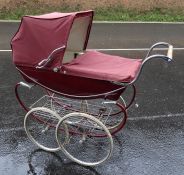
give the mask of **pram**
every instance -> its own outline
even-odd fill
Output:
[[[138,79],[145,64],[150,60],[159,58],[169,62],[172,60],[173,46],[164,42],[160,42],[153,45],[144,59],[133,59],[110,55],[86,49],[92,24],[93,16],[93,11],[84,11],[72,13],[53,13],[37,16],[24,16],[21,21],[20,27],[11,42],[13,54],[13,61],[17,69],[26,81],[18,83],[15,87],[16,96],[20,104],[27,112],[24,121],[25,130],[30,140],[42,149],[48,151],[54,152],[60,150],[64,152],[67,157],[76,162],[83,165],[92,166],[100,164],[110,157],[113,149],[113,141],[112,136],[123,128],[127,120],[127,110],[133,104],[136,93],[136,89],[134,84]],[[33,89],[37,86],[44,88],[44,95],[29,106],[26,106],[19,94],[19,90],[21,86]],[[163,46],[169,49],[166,55],[160,54],[152,54],[152,51],[159,46]],[[131,100],[127,103],[122,96],[128,87],[132,88]]]

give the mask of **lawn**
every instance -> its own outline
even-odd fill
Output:
[[[88,9],[92,9],[95,11],[95,15],[94,20],[117,21],[158,21],[171,22],[175,21],[180,22],[184,21],[184,2],[179,0],[175,0],[171,5],[172,0],[154,0],[156,1],[150,0],[141,0],[137,1],[121,0],[113,0],[109,1],[105,0],[98,1],[78,0],[73,1],[65,0],[61,1],[57,0],[35,0],[31,1],[25,0],[0,0],[0,19],[11,19],[18,20],[24,15],[36,15],[55,11],[64,12],[75,11]]]

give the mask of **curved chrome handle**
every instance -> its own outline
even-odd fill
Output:
[[[145,64],[146,63],[151,60],[154,59],[158,59],[156,58],[162,59],[168,62],[172,61],[173,57],[173,46],[171,44],[164,42],[161,42],[157,43],[152,46],[151,46],[150,50],[149,50],[147,55],[144,60],[143,60],[140,68],[139,71],[138,71],[136,76],[131,82],[126,84],[127,85],[129,85],[135,83],[139,77]],[[155,48],[159,46],[160,46],[160,45],[168,47],[168,50],[167,55],[158,54],[150,55],[151,51]]]
[[[145,59],[150,56],[151,53],[156,47],[161,46],[168,47],[167,57],[169,57],[171,62],[173,54],[173,46],[171,44],[164,42],[159,42],[157,43],[156,43],[150,47],[150,48],[145,58]]]
[[[44,68],[46,66],[53,60],[57,57],[54,57],[58,54],[59,54],[67,47],[64,45],[62,46],[58,48],[57,48],[51,52],[51,54],[47,57],[49,58],[44,59],[40,62],[38,64],[36,67],[38,69]]]
[[[151,47],[146,56],[144,60],[145,60],[150,57],[151,52],[157,47],[160,46],[168,47],[167,55],[156,55],[158,54],[154,55],[151,55],[152,58],[152,56],[155,57],[159,57],[165,60],[166,61],[170,62],[171,60],[172,62],[173,56],[173,46],[171,44],[164,42],[159,42],[155,44],[151,46]]]

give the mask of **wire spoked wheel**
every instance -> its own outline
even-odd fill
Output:
[[[86,113],[93,116],[101,121],[107,128],[110,132],[111,133],[117,132],[115,131],[125,124],[127,116],[126,111],[124,106],[125,106],[124,104],[114,101],[107,100],[101,99],[96,99],[92,101],[86,100],[83,103],[83,108],[81,109],[85,109],[85,113]],[[90,105],[93,103],[95,103],[94,107]],[[122,100],[123,102],[123,97]]]
[[[104,102],[104,110],[108,109],[108,112],[104,112],[103,114],[103,109],[99,109],[100,112],[101,110],[101,115],[99,111],[99,114],[97,116],[98,119],[107,127],[110,132],[116,130],[116,128],[117,128],[125,122],[126,118],[126,111],[123,110],[121,105],[119,105],[119,103],[112,101],[108,101],[110,102]]]
[[[46,151],[53,152],[60,150],[60,148],[57,143],[55,136],[55,132],[56,126],[60,118],[60,117],[58,114],[51,110],[43,107],[38,107],[30,110],[26,115],[24,121],[24,127],[28,137],[32,142],[40,148]],[[68,133],[66,126],[67,125],[62,125],[63,127],[62,129],[61,126],[59,131],[58,129],[58,133],[63,133],[65,134],[61,134],[66,137],[64,138],[63,139],[63,143],[66,142],[68,136],[67,132]]]
[[[84,113],[75,112],[66,115],[60,120],[56,128],[56,138],[59,145],[66,156],[72,160],[80,164],[87,166],[92,166],[97,165],[103,162],[110,157],[113,147],[113,142],[112,137],[109,131],[105,125],[100,121],[94,117],[88,114]],[[68,140],[64,145],[63,143],[63,139],[59,131],[63,128],[63,124],[67,126],[69,135]]]

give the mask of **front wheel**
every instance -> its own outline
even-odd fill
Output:
[[[112,152],[113,146],[113,142],[112,137],[109,131],[105,125],[99,120],[91,115],[84,113],[74,112],[64,116],[59,122],[56,128],[56,138],[59,145],[66,156],[75,162],[76,162],[82,165],[89,166],[94,166],[99,164],[103,162],[109,158]],[[63,125],[66,125],[68,129],[69,136],[68,138],[68,142],[64,144],[62,140],[60,132],[59,132],[62,127],[63,129]]]

